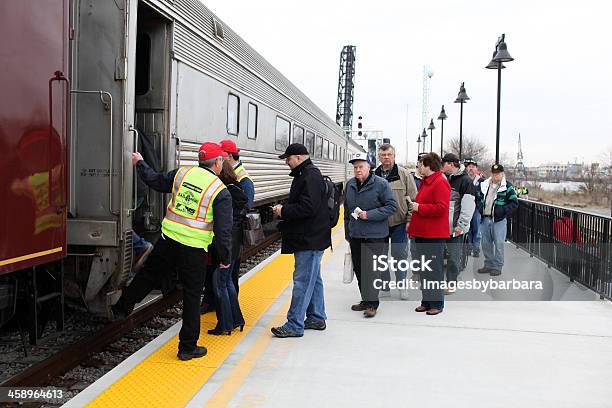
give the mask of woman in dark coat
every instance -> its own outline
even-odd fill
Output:
[[[246,213],[247,201],[247,197],[241,188],[234,171],[229,162],[225,161],[219,177],[226,186],[232,196],[233,216],[232,243],[232,264],[227,268],[216,268],[213,273],[212,280],[216,304],[217,325],[214,329],[208,330],[208,334],[219,335],[226,333],[230,335],[232,330],[239,327],[242,332],[245,322],[240,309],[236,288],[232,281],[231,273],[234,263],[239,260],[241,244],[243,237],[243,229],[242,225],[243,219]]]

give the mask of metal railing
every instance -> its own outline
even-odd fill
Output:
[[[577,281],[599,294],[601,299],[607,298],[612,301],[612,218],[610,217],[542,203],[520,199],[518,208],[508,221],[507,239],[528,252],[531,256],[536,257],[565,274],[573,281]]]

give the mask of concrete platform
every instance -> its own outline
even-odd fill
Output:
[[[269,339],[264,350],[250,349],[215,373],[188,406],[340,407],[443,406],[466,407],[612,407],[612,389],[610,382],[612,371],[612,303],[598,299],[591,291],[570,282],[567,278],[508,243],[506,259],[520,266],[506,268],[504,276],[514,270],[517,277],[550,279],[559,297],[584,301],[461,301],[462,293],[449,296],[444,312],[436,317],[413,312],[420,298],[417,292],[411,293],[411,300],[401,302],[395,292],[391,298],[383,298],[377,316],[371,320],[363,318],[361,313],[350,311],[349,306],[360,299],[356,283],[342,284],[342,262],[347,243],[340,243],[323,268],[329,328],[323,332],[307,331],[303,339],[271,339],[262,324],[261,336]],[[266,317],[270,321],[284,322],[284,308]],[[481,266],[481,258],[475,266],[472,259],[461,279],[471,278],[471,271]],[[485,294],[482,298],[495,299],[493,294]],[[289,289],[281,299],[290,297]]]
[[[420,299],[420,291],[411,290],[409,301],[401,301],[394,290],[390,298],[382,298],[378,314],[374,319],[364,319],[361,313],[350,311],[350,305],[360,299],[356,283],[342,284],[342,264],[346,247],[341,230],[335,234],[334,252],[325,254],[323,268],[328,324],[324,332],[307,331],[303,338],[281,339],[273,338],[268,329],[284,322],[291,291],[291,285],[266,310],[226,358],[189,401],[176,406],[201,407],[392,407],[424,406],[481,407],[612,407],[612,303],[599,300],[595,294],[507,243],[506,266],[500,279],[538,279],[546,283],[544,290],[529,292],[520,296],[503,291],[481,293],[461,292],[448,296],[444,312],[436,317],[413,312]],[[82,393],[88,398],[71,400],[70,406],[81,406],[133,368],[127,361]],[[471,259],[460,280],[486,279],[473,273],[484,261]],[[563,299],[548,301],[508,301],[508,297],[516,299]],[[147,393],[147,382],[140,382],[138,393]],[[164,345],[150,345],[151,353]],[[161,343],[169,338],[167,333],[159,337]],[[139,353],[138,360],[147,357]]]

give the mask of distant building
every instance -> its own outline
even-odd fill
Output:
[[[568,163],[566,173],[566,177],[571,178],[575,178],[582,177],[583,175],[584,169],[582,164],[578,163]]]
[[[538,166],[538,172],[537,170],[538,177],[544,178],[548,177],[561,178],[565,177],[568,169],[568,164],[554,163],[549,163]]]

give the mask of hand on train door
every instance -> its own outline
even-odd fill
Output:
[[[134,166],[137,165],[138,162],[142,160],[144,160],[142,156],[139,152],[136,152],[132,153],[132,162]]]

